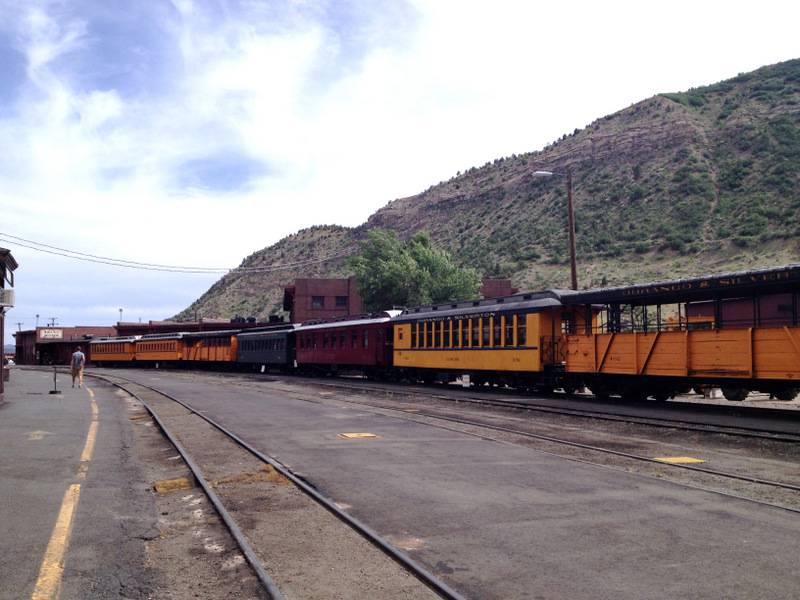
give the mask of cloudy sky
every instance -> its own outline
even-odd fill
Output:
[[[100,325],[168,318],[187,306],[245,257],[300,229],[317,224],[359,225],[387,202],[419,192],[462,171],[500,157],[537,150],[563,135],[657,93],[682,91],[800,56],[797,33],[800,5],[784,0],[695,2],[487,0],[0,0],[0,247],[10,248],[20,266],[15,275],[16,305],[6,316],[6,343],[13,343],[10,332],[45,325]]]

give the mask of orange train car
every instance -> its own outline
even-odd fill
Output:
[[[702,386],[719,386],[728,400],[743,400],[749,391],[766,392],[779,399],[792,400],[800,387],[800,327],[798,323],[798,298],[800,294],[800,264],[783,267],[582,292],[575,297],[566,299],[565,309],[580,313],[601,314],[592,327],[573,327],[566,335],[566,370],[575,380],[586,385],[598,396],[618,395],[631,399],[650,397],[661,400],[673,397],[681,391]]]
[[[140,363],[154,363],[158,365],[163,364],[183,361],[185,356],[185,346],[184,333],[169,333],[167,334],[149,334],[141,336],[136,343],[136,361]]]
[[[128,337],[103,337],[91,340],[89,345],[90,353],[90,359],[93,364],[99,366],[108,366],[129,364],[135,361],[136,357],[136,343],[140,336],[130,336]]]
[[[238,344],[237,337],[239,330],[215,331],[185,333],[181,335],[184,345],[184,360],[191,362],[235,363],[237,359],[237,348]]]

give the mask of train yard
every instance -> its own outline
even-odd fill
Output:
[[[740,417],[731,421],[727,405],[714,417],[709,417],[707,407],[694,405],[695,418],[688,411],[678,425],[674,414],[658,419],[651,414],[651,407],[627,407],[628,416],[610,415],[596,407],[589,414],[576,412],[571,403],[567,413],[552,407],[552,398],[538,398],[535,414],[529,409],[531,399],[479,397],[477,403],[464,401],[463,390],[446,390],[442,399],[437,386],[404,392],[384,385],[367,390],[360,380],[296,381],[292,378],[256,378],[196,373],[160,374],[159,380],[176,378],[213,389],[220,386],[258,395],[281,393],[298,402],[342,410],[355,410],[478,439],[579,462],[602,470],[609,469],[694,490],[700,490],[770,509],[800,512],[797,437],[800,429],[793,406],[785,406],[778,415]],[[418,558],[426,536],[388,536],[369,543],[380,548],[387,543],[392,561],[400,560],[400,567],[417,569],[416,577],[434,585],[437,596],[447,598],[493,598],[485,582],[464,584],[455,569],[444,561]],[[311,552],[298,548],[290,554],[305,561],[289,579],[298,586],[303,579],[297,573],[310,572],[314,583],[330,591],[335,583],[320,578],[318,567],[309,567]],[[347,588],[364,585],[363,592],[342,597],[380,597],[369,591],[377,582],[370,576],[361,581],[348,581]],[[371,535],[381,528],[368,516],[365,523],[355,519],[355,533]],[[236,497],[245,486],[228,484],[225,502],[241,507],[242,499]],[[295,482],[300,486],[311,485],[313,497],[320,482],[301,471]],[[190,401],[187,407],[213,421],[209,413],[221,414]],[[190,445],[207,454],[208,439],[202,435]],[[265,465],[282,470],[285,466],[271,457],[259,456]],[[772,421],[782,413],[786,415],[777,440]],[[291,520],[287,523],[294,539],[303,528]],[[345,503],[344,523],[349,526],[351,505]],[[276,587],[284,587],[284,573],[275,574]],[[431,591],[418,589],[407,597],[423,597]],[[267,557],[275,555],[275,547],[256,553]],[[181,436],[190,441],[193,437],[192,428]],[[319,546],[320,539],[313,537],[310,546]],[[395,590],[385,597],[403,597]],[[269,572],[269,557],[261,564]],[[402,585],[410,585],[409,579],[401,577]],[[245,536],[259,538],[249,531]],[[274,531],[274,521],[267,528]]]
[[[158,482],[188,480],[188,490],[154,494],[160,533],[147,542],[147,562],[161,574],[144,597],[159,598],[233,597],[296,598],[408,598],[639,597],[714,596],[724,589],[728,597],[794,597],[798,593],[796,572],[789,562],[800,509],[797,402],[774,403],[781,409],[758,410],[758,399],[718,408],[686,401],[602,406],[593,399],[585,405],[562,395],[532,396],[501,389],[466,390],[450,386],[410,386],[351,378],[312,379],[172,370],[91,370],[90,388],[110,390],[110,381],[120,388],[112,402],[124,407],[135,441],[131,451],[150,457],[147,477]],[[98,401],[101,416],[114,407]],[[173,442],[186,452],[182,461],[172,447]]]
[[[750,406],[722,404],[716,405],[694,402],[646,403],[637,406],[616,404],[598,405],[589,395],[584,407],[576,407],[574,397],[568,400],[558,396],[522,397],[499,390],[476,394],[437,386],[410,388],[387,383],[345,378],[320,380],[273,377],[265,381],[259,377],[210,375],[201,371],[186,375],[197,381],[225,381],[228,386],[252,389],[293,389],[293,396],[310,402],[337,402],[458,431],[483,438],[545,451],[552,454],[647,474],[657,471],[660,477],[762,501],[774,498],[779,506],[800,511],[800,482],[795,464],[800,458],[800,402],[772,403],[776,408],[760,408],[756,401]],[[758,458],[766,454],[786,457],[786,464],[779,468],[776,463],[765,464]],[[705,460],[674,460],[696,452],[703,447]],[[307,392],[298,396],[298,385]],[[744,449],[750,457],[741,456]]]

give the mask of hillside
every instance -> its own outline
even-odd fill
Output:
[[[283,287],[298,277],[344,276],[343,256],[356,250],[358,241],[372,228],[392,228],[404,239],[424,229],[438,247],[447,249],[462,264],[475,267],[487,277],[507,277],[523,291],[570,286],[565,183],[563,178],[535,179],[530,174],[538,169],[562,172],[569,166],[572,175],[580,288],[613,285],[796,262],[800,257],[797,237],[800,211],[800,60],[791,60],[706,87],[654,96],[573,132],[540,151],[498,159],[479,168],[474,167],[415,196],[390,202],[357,228],[322,226],[304,230],[246,258],[237,270],[226,275],[176,319],[187,319],[197,312],[206,317],[226,318],[238,315],[264,318],[280,311]]]

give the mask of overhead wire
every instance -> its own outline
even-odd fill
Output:
[[[56,247],[5,233],[0,231],[0,242],[16,245],[38,251],[68,258],[113,266],[143,270],[190,274],[239,273],[248,273],[271,272],[307,266],[345,257],[354,253],[356,246],[349,246],[327,255],[289,263],[284,263],[246,267],[192,267],[156,264],[104,257]]]

